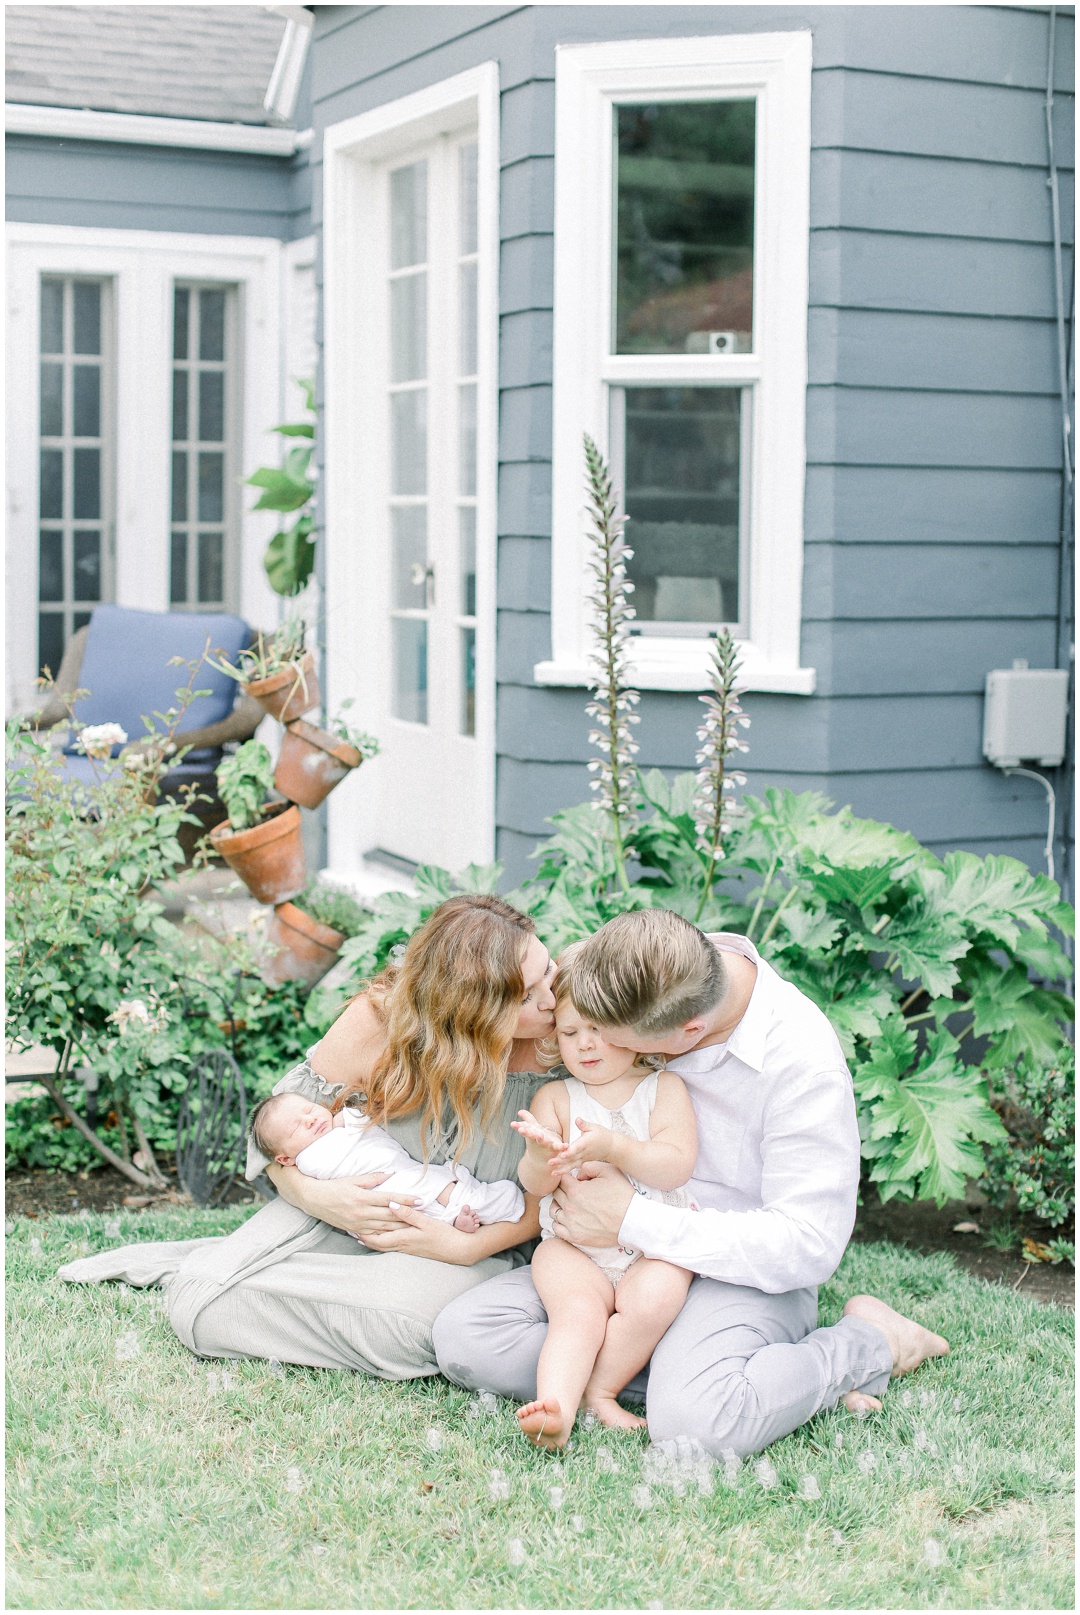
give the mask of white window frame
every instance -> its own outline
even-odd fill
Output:
[[[537,683],[564,686],[588,685],[588,626],[582,587],[588,531],[583,500],[583,434],[588,432],[610,458],[610,390],[627,384],[742,385],[752,394],[753,421],[745,479],[749,502],[748,575],[742,586],[747,596],[749,631],[742,645],[742,688],[798,694],[813,693],[816,671],[800,665],[808,293],[811,33],[794,32],[628,41],[557,47],[553,411],[552,657],[533,669]],[[753,354],[613,355],[611,351],[614,207],[612,107],[626,101],[705,99],[757,97],[757,128]],[[630,643],[632,678],[640,688],[695,690],[707,687],[711,639],[688,626],[687,636],[653,635],[645,623]]]
[[[376,412],[382,405],[364,385],[378,333],[372,332],[354,295],[355,263],[362,256],[377,166],[443,135],[474,126],[478,149],[478,304],[475,742],[485,813],[482,834],[489,860],[495,856],[495,638],[498,408],[499,66],[492,61],[326,128],[323,143],[323,374],[326,456],[324,494],[326,594],[338,624],[359,621],[369,562],[363,539],[379,520],[358,445],[379,445],[383,438]],[[344,633],[328,633],[327,682],[333,699],[349,692],[355,649]],[[353,868],[352,827],[348,803],[329,799],[330,865]]]
[[[238,444],[241,475],[276,458],[275,440],[265,435],[283,419],[295,417],[295,399],[286,418],[280,346],[283,244],[276,239],[13,223],[8,225],[8,374],[7,709],[24,709],[35,703],[37,592],[38,287],[41,275],[82,275],[112,280],[115,339],[115,523],[113,572],[116,604],[168,612],[171,467],[172,293],[174,281],[207,281],[237,286],[239,301],[242,421]],[[275,624],[280,604],[262,570],[262,554],[274,528],[274,513],[252,513],[244,496],[240,528],[238,610],[255,627]]]

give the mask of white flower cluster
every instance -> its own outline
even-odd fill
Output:
[[[147,1033],[161,1032],[169,1023],[169,1017],[165,1009],[155,1001],[148,1005],[143,999],[121,1000],[107,1019],[118,1027],[121,1037],[127,1037]]]
[[[87,756],[101,760],[110,758],[114,746],[126,744],[128,737],[126,732],[118,723],[106,723],[84,727],[77,737],[77,745]]]
[[[733,810],[724,795],[747,782],[744,774],[728,769],[728,760],[732,753],[744,753],[750,748],[738,731],[749,727],[750,721],[741,707],[735,689],[739,666],[739,655],[730,630],[724,629],[714,642],[712,665],[710,669],[711,692],[699,698],[706,707],[707,716],[696,732],[700,746],[695,756],[698,766],[694,810],[699,845],[713,863],[724,856],[722,841],[725,818],[730,819]]]
[[[592,551],[586,566],[594,581],[587,597],[595,646],[588,659],[594,694],[585,711],[597,726],[590,731],[589,742],[602,752],[588,763],[596,807],[611,814],[617,836],[625,844],[624,826],[628,828],[637,803],[633,760],[639,749],[631,736],[631,728],[641,720],[634,709],[639,703],[639,692],[629,687],[628,639],[636,613],[628,601],[634,587],[625,570],[634,553],[623,541],[624,518],[619,517],[610,475],[596,444],[586,435],[585,448],[591,516],[593,524]]]

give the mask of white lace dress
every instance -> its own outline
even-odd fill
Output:
[[[610,1110],[590,1094],[584,1085],[560,1067],[553,1074],[554,1080],[561,1080],[569,1095],[570,1144],[582,1133],[575,1122],[578,1116],[614,1132],[646,1142],[651,1138],[650,1121],[658,1090],[658,1072],[645,1075],[630,1097],[619,1109]],[[609,1247],[577,1246],[599,1266],[614,1287],[642,1253],[635,1248],[618,1245]],[[661,1190],[640,1183],[631,1177],[629,1181],[639,1195],[673,1206],[697,1209],[685,1189]],[[552,1195],[547,1195],[540,1202],[541,1239],[555,1238],[552,1216]]]

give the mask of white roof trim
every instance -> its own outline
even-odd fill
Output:
[[[310,132],[260,126],[108,112],[17,103],[5,103],[5,124],[6,132],[50,137],[216,150],[287,157],[310,142]]]
[[[305,22],[300,22],[291,17],[287,20],[279,51],[263,103],[264,109],[270,117],[285,123],[292,119],[312,33],[313,18],[310,13],[303,11]]]

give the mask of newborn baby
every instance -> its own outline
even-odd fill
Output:
[[[423,1165],[412,1159],[401,1145],[359,1110],[348,1106],[335,1115],[327,1107],[290,1091],[266,1098],[255,1108],[250,1125],[251,1141],[262,1154],[284,1166],[296,1166],[303,1174],[325,1179],[387,1173],[391,1174],[378,1188],[418,1200],[417,1210],[453,1225],[462,1232],[475,1233],[482,1224],[519,1220],[525,1212],[524,1198],[518,1187],[507,1180],[484,1184],[462,1165]]]

